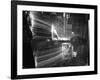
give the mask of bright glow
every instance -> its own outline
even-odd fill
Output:
[[[72,57],[76,57],[77,56],[77,52],[73,52],[73,46],[69,43],[62,43],[62,58],[65,59],[71,59]]]
[[[69,43],[62,43],[62,58],[65,59],[65,56],[68,55],[69,47]]]
[[[77,56],[77,52],[73,52],[73,57],[76,57]]]
[[[74,34],[74,32],[71,33]]]
[[[33,28],[34,25],[34,15],[31,11],[29,15],[31,19],[31,24]]]
[[[37,57],[35,55],[35,67],[37,67]]]
[[[63,13],[63,17],[65,17],[65,13]]]
[[[52,36],[52,40],[70,40],[68,38],[64,37],[60,37],[57,32],[53,24],[52,23],[51,30]],[[55,34],[57,37],[56,39],[54,36]]]
[[[53,24],[52,23],[51,30],[52,36],[52,40],[56,40],[60,38],[59,37],[56,30],[55,29]],[[54,35],[58,36],[56,37],[58,38],[54,38]]]
[[[33,35],[34,33],[33,32],[34,22],[34,18],[35,20],[33,12],[30,12],[29,16],[31,21],[31,24],[30,29],[32,33]]]
[[[50,40],[51,39],[47,39],[48,43]]]
[[[62,37],[63,38],[58,38],[61,40],[70,40],[68,38]]]

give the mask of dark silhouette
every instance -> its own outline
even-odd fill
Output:
[[[30,20],[28,20],[29,14],[29,12],[23,11],[23,68],[34,68],[35,67],[35,63],[33,55],[33,51],[31,45],[32,36],[32,32],[30,31],[29,27],[31,24],[30,25]]]

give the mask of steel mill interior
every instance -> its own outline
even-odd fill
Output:
[[[89,14],[70,13],[64,12],[54,12],[36,11],[23,11],[23,49],[23,68],[42,68],[55,67],[59,67],[76,66],[88,66],[89,64]]]

